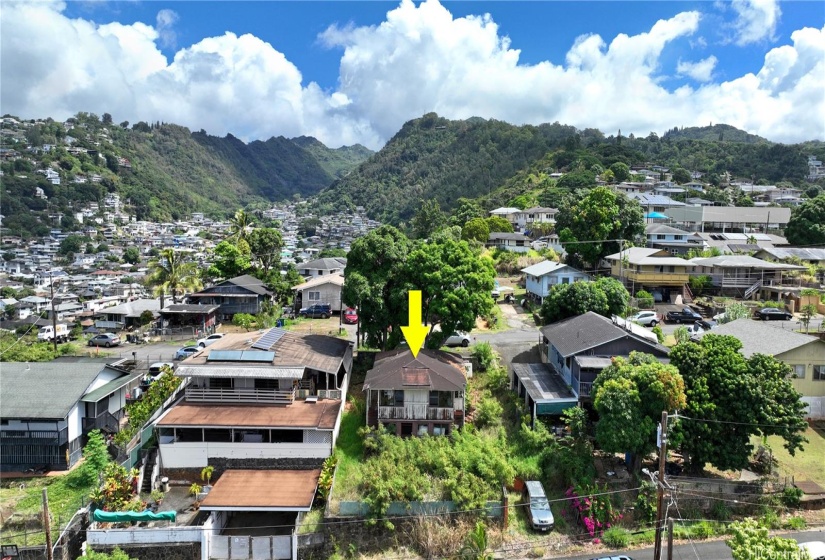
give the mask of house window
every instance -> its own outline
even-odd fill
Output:
[[[657,240],[664,240],[666,237],[666,235],[661,234],[657,234],[656,237]]]
[[[279,389],[279,383],[277,379],[254,379],[254,388],[257,389],[275,389],[275,390]]]
[[[309,292],[308,293],[308,297],[309,301],[320,301],[320,292],[318,291],[311,291]]]
[[[559,283],[564,284],[569,284],[570,282],[570,278],[568,277],[564,277],[560,278],[561,282]]]
[[[447,408],[452,407],[452,393],[445,391],[430,391],[429,396],[429,406],[432,407]]]
[[[233,379],[229,378],[209,378],[209,389],[233,389]]]
[[[394,406],[399,407],[403,406],[404,404],[404,391],[402,390],[395,390],[394,393]]]
[[[303,435],[303,430],[273,429],[271,432],[271,443],[303,443],[304,440]]]
[[[805,377],[806,366],[803,364],[797,364],[795,365],[791,365],[792,371],[792,378],[800,379],[804,379]]]
[[[825,381],[825,363],[820,365],[813,365],[813,380],[820,381]]]
[[[417,434],[419,437],[429,435],[429,426],[426,424],[419,424]]]

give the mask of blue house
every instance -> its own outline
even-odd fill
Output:
[[[673,255],[683,255],[692,249],[704,249],[704,243],[702,239],[689,232],[663,224],[654,223],[646,226],[647,245],[651,248],[663,249],[669,252]]]
[[[541,302],[547,296],[554,285],[563,284],[568,284],[581,281],[591,281],[591,276],[565,264],[559,263],[552,261],[546,260],[521,270],[526,275],[526,288],[528,296]]]

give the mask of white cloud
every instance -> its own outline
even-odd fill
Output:
[[[778,4],[778,0],[731,0],[731,6],[737,14],[737,18],[732,25],[735,35],[732,42],[740,46],[759,42],[765,40],[774,40],[777,25],[782,14]]]
[[[161,44],[163,47],[175,47],[177,38],[176,33],[173,27],[175,23],[179,20],[178,14],[174,11],[170,9],[161,9],[156,16],[156,26]]]
[[[711,80],[713,72],[718,60],[713,54],[707,58],[696,62],[688,62],[680,60],[677,65],[677,74],[690,77],[698,82],[707,82]]]
[[[762,70],[721,83],[710,83],[718,60],[712,55],[698,62],[680,62],[677,68],[661,68],[662,52],[671,42],[693,40],[701,19],[698,12],[685,12],[655,23],[647,33],[606,38],[591,34],[577,38],[562,63],[519,64],[520,54],[489,15],[456,18],[436,0],[418,4],[404,0],[376,27],[330,27],[320,37],[327,46],[342,49],[338,84],[334,91],[324,91],[315,83],[304,84],[300,70],[272,45],[254,36],[226,33],[178,50],[170,62],[158,49],[164,31],[176,23],[173,14],[159,14],[155,27],[141,23],[97,25],[87,20],[66,18],[60,4],[5,4],[0,16],[0,95],[2,111],[26,117],[65,118],[79,111],[110,112],[116,120],[173,122],[219,135],[230,133],[247,140],[274,136],[312,135],[331,146],[359,142],[377,149],[408,120],[433,110],[449,118],[486,117],[518,124],[552,122],[637,134],[720,121],[784,142],[825,137],[825,29],[799,29],[789,43],[767,52]],[[696,89],[687,86],[668,92],[662,78],[674,70],[704,83]]]

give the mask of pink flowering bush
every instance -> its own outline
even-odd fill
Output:
[[[599,537],[617,521],[622,519],[622,515],[614,511],[612,503],[607,495],[596,495],[607,491],[607,485],[602,490],[596,485],[585,485],[572,486],[566,491],[566,495],[569,499],[570,510],[582,523],[590,536],[594,538],[594,542],[599,541]]]

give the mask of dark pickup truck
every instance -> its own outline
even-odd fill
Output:
[[[686,307],[679,311],[671,311],[667,313],[665,318],[667,322],[684,323],[693,323],[697,321],[702,320],[702,316],[698,313],[687,307]]]

